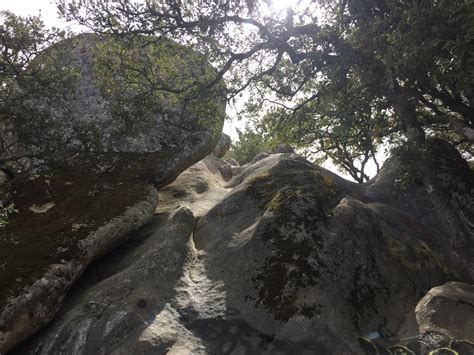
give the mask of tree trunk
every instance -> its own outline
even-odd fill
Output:
[[[393,101],[393,106],[396,114],[399,118],[403,127],[404,132],[409,142],[411,142],[417,145],[422,144],[425,140],[425,134],[423,128],[422,128],[418,119],[413,96],[409,95],[409,93],[404,90],[397,84],[394,89],[395,97]]]

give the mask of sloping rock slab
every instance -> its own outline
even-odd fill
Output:
[[[224,187],[225,182],[219,167],[223,162],[214,157],[208,156],[181,174],[176,181],[159,191],[158,213],[147,226],[135,233],[121,246],[89,267],[70,291],[62,309],[53,322],[27,342],[14,349],[13,354],[54,354],[58,353],[79,354],[121,353],[130,354],[158,354],[168,352],[201,354],[206,352],[200,337],[186,329],[182,319],[191,317],[186,311],[178,314],[176,303],[187,302],[185,296],[204,302],[203,308],[211,306],[212,283],[206,283],[205,273],[194,265],[201,265],[200,256],[194,246],[192,235],[196,221],[221,199],[229,190]],[[196,287],[190,291],[184,287],[188,282]],[[192,315],[194,307],[186,307]]]
[[[361,353],[357,341],[358,335],[371,333],[381,328],[397,329],[410,309],[429,288],[450,278],[450,273],[442,256],[427,242],[430,233],[409,216],[382,204],[362,202],[351,196],[359,193],[356,187],[340,183],[329,174],[302,159],[289,155],[272,155],[255,163],[233,181],[242,182],[205,216],[198,221],[194,238],[196,247],[207,255],[204,267],[210,280],[219,284],[225,293],[225,308],[234,312],[220,315],[230,324],[237,321],[269,336],[267,344],[241,340],[237,344],[248,353],[293,351],[295,343],[303,349],[323,354]],[[219,352],[219,340],[206,337],[209,353]],[[197,320],[189,326],[200,332]]]
[[[77,171],[67,170],[48,176],[25,177],[14,179],[9,187],[10,197],[19,212],[10,216],[9,222],[5,228],[0,230],[0,337],[0,353],[5,353],[14,345],[23,340],[49,322],[59,309],[70,286],[83,272],[89,264],[121,243],[126,239],[127,234],[138,229],[150,220],[156,207],[156,190],[142,181],[123,181],[105,180]]]
[[[163,214],[155,216],[150,223],[107,257],[96,262],[84,275],[73,288],[64,305],[64,312],[58,313],[58,321],[54,322],[25,345],[12,353],[21,354],[80,354],[99,354],[112,353],[135,354],[163,354],[176,343],[185,350],[201,348],[199,340],[180,323],[180,316],[172,306],[173,288],[181,277],[186,264],[195,258],[195,252],[190,238],[195,224],[194,216],[188,208],[181,208],[170,214]]]

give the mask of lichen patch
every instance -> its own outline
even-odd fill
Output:
[[[319,255],[326,224],[330,217],[332,207],[336,205],[342,196],[342,192],[330,178],[325,177],[306,163],[291,160],[284,160],[273,168],[249,179],[248,194],[260,202],[260,207],[265,209],[266,218],[260,227],[260,239],[271,251],[251,279],[258,294],[256,306],[269,310],[277,320],[285,322],[297,314],[310,318],[319,313],[319,306],[312,300],[307,300],[300,294],[301,290],[317,286],[320,275],[320,268],[325,265]]]

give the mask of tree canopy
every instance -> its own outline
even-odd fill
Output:
[[[273,12],[270,0],[186,0],[135,1],[127,0],[101,1],[74,1],[58,0],[58,7],[64,17],[75,20],[100,34],[116,36],[125,41],[138,37],[154,38],[151,42],[171,38],[203,54],[216,68],[215,72],[191,83],[196,88],[192,93],[205,92],[225,78],[227,99],[233,101],[245,90],[250,91],[244,114],[255,119],[260,132],[318,155],[329,157],[359,182],[367,181],[366,165],[383,146],[397,146],[407,140],[419,145],[428,137],[438,137],[450,142],[468,158],[473,156],[474,123],[474,0],[321,0],[317,1],[301,0],[284,12]],[[172,92],[179,88],[169,87]]]
[[[53,28],[49,30],[38,16],[21,17],[7,11],[0,11],[0,132],[0,157],[4,159],[15,160],[23,157],[9,154],[7,153],[16,145],[20,135],[27,134],[35,124],[40,131],[45,129],[44,122],[47,115],[47,111],[52,109],[63,110],[64,102],[70,100],[78,73],[64,66],[53,65],[55,58],[61,56],[64,60],[65,55],[54,50],[54,44],[66,37],[66,32]],[[47,48],[51,55],[40,61],[33,60]],[[31,137],[31,142],[35,144],[35,137]],[[41,101],[42,105],[37,104]]]
[[[241,165],[246,164],[252,161],[256,156],[258,154],[265,151],[270,151],[274,142],[265,139],[262,132],[257,131],[248,125],[247,125],[244,130],[237,129],[238,140],[231,148],[225,156],[226,159],[234,159],[238,161]]]

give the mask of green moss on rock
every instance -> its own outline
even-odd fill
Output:
[[[271,250],[271,254],[265,259],[252,280],[258,292],[257,306],[270,310],[276,319],[286,322],[291,317],[297,314],[310,318],[318,313],[318,307],[309,300],[298,299],[298,290],[317,285],[319,276],[319,268],[325,264],[318,256],[318,251],[321,246],[325,226],[330,216],[330,210],[342,197],[341,191],[330,178],[324,176],[306,163],[290,160],[283,160],[274,168],[250,179],[247,191],[252,197],[259,201],[261,208],[265,209],[268,219],[260,231],[261,239]]]
[[[19,212],[11,215],[8,225],[0,231],[0,257],[1,261],[0,284],[0,309],[4,308],[9,300],[17,296],[43,276],[51,265],[80,260],[85,257],[87,250],[81,247],[81,242],[91,233],[125,211],[132,204],[145,200],[149,193],[149,187],[141,181],[125,181],[121,182],[106,180],[74,170],[68,170],[49,176],[38,176],[34,178],[22,177],[13,180],[10,185],[11,198]]]

